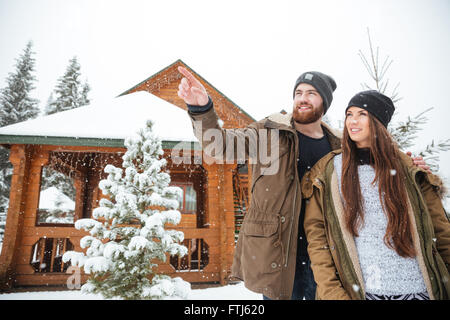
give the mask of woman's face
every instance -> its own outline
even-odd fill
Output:
[[[370,147],[370,128],[368,111],[357,107],[350,107],[346,112],[345,126],[351,140],[355,142],[356,146],[359,148],[365,148]]]

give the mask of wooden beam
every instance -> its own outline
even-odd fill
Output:
[[[3,246],[0,258],[0,288],[8,288],[12,286],[14,281],[14,271],[15,257],[17,253],[21,238],[21,230],[23,222],[24,213],[26,200],[26,196],[28,184],[27,183],[29,174],[30,162],[29,156],[32,152],[31,147],[24,145],[12,145],[10,155],[10,161],[13,165],[13,173],[12,175],[10,199],[6,223]]]

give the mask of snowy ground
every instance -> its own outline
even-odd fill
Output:
[[[221,287],[208,288],[204,289],[193,289],[188,299],[191,300],[261,300],[263,295],[254,293],[244,287],[243,283],[237,283],[239,284],[229,285]],[[83,294],[78,290],[68,290],[66,291],[50,291],[28,292],[24,292],[0,294],[0,300],[103,300],[102,295],[92,295],[94,294],[87,295]]]

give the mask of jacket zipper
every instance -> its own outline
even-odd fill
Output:
[[[288,263],[289,255],[290,251],[290,247],[293,229],[295,213],[296,213],[296,203],[298,187],[299,183],[296,183],[295,191],[294,195],[293,208],[291,222],[289,235],[287,247],[286,252],[286,257],[284,266],[287,267]],[[295,143],[295,138],[296,134],[292,133],[293,134],[294,152],[297,151],[295,155],[296,158],[298,155],[298,150],[294,147],[298,144]],[[296,165],[294,171],[294,175],[297,181],[298,181],[298,174],[297,167]]]
[[[290,231],[288,241],[286,253],[285,267],[287,267],[288,263],[289,254],[290,248],[290,244],[292,236],[293,227],[294,223],[295,212],[296,206],[296,200],[297,196],[298,184],[296,184],[295,192],[294,194],[293,209],[291,221]]]

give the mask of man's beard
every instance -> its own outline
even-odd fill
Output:
[[[307,106],[313,108],[306,112],[301,112],[297,111],[297,107],[295,106],[294,105],[293,116],[294,121],[298,123],[299,124],[308,124],[313,123],[317,121],[322,117],[323,111],[323,107],[321,104],[319,107],[315,108],[311,105],[301,105],[303,106]]]

